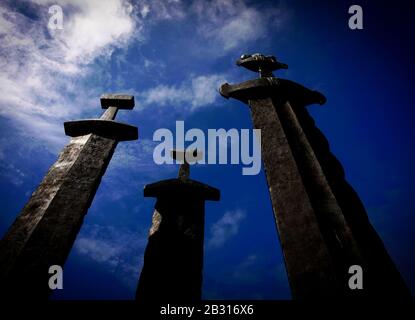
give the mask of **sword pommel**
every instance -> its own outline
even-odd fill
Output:
[[[175,149],[171,150],[171,157],[176,160],[181,161],[185,163],[193,164],[199,160],[203,158],[203,152],[200,150],[195,149],[189,150],[178,150]]]
[[[266,56],[262,54],[257,53],[250,55],[245,54],[240,57],[241,58],[236,61],[236,65],[244,67],[249,70],[255,72],[259,72],[261,77],[272,77],[272,71],[283,69],[287,69],[289,65],[279,62],[275,56],[270,55]]]
[[[202,159],[203,155],[202,151],[196,149],[188,150],[177,150],[173,149],[172,151],[171,149],[171,157],[176,160],[181,161],[182,163],[179,170],[178,177],[180,180],[185,181],[189,179],[190,173],[190,164],[195,164],[198,160]]]
[[[134,96],[130,95],[120,94],[103,94],[100,99],[101,103],[102,109],[106,109],[110,107],[116,107],[119,109],[125,109],[129,110],[133,109],[135,105]]]

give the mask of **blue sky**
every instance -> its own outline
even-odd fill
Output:
[[[65,266],[64,275],[64,290],[54,293],[53,299],[132,299],[140,271],[155,199],[143,197],[143,185],[176,176],[177,165],[159,166],[153,163],[152,153],[156,143],[152,141],[153,132],[159,128],[174,129],[176,120],[184,120],[186,129],[252,128],[248,108],[238,101],[225,100],[216,92],[222,82],[234,83],[256,77],[253,73],[236,67],[234,62],[241,54],[258,52],[275,55],[290,68],[277,74],[324,93],[329,101],[323,106],[310,106],[309,110],[328,139],[333,152],[344,166],[348,180],[360,195],[372,222],[411,289],[415,293],[415,266],[414,167],[413,128],[414,112],[413,11],[405,1],[271,1],[220,0],[208,1],[127,1],[35,0],[31,1],[2,1],[0,5],[0,237],[4,234],[69,139],[64,135],[63,121],[100,116],[99,96],[106,92],[125,92],[135,95],[136,107],[133,111],[120,111],[116,119],[139,126],[140,137],[138,141],[120,143],[106,173]],[[221,201],[206,203],[205,258],[203,297],[209,299],[289,299],[290,295],[264,175],[242,176],[242,165],[198,165],[191,168],[191,177],[221,189]],[[361,4],[364,15],[364,30],[351,31],[348,27],[348,7],[353,4]],[[63,30],[50,31],[47,27],[49,17],[48,7],[59,3],[64,13]]]

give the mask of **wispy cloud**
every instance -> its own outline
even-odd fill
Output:
[[[138,98],[143,106],[154,106],[152,105],[163,106],[167,105],[172,106],[176,106],[185,109],[192,110],[213,104],[219,96],[218,91],[219,86],[226,81],[225,75],[219,74],[213,74],[211,75],[199,75],[187,80],[180,84],[170,86],[161,84],[148,90],[138,94]]]
[[[186,15],[186,9],[184,4],[179,0],[152,0],[148,1],[139,1],[137,5],[139,9],[140,14],[142,18],[146,18],[153,21],[153,22],[161,20],[175,20],[184,18]]]
[[[106,200],[118,201],[124,198],[132,195],[136,196],[138,192],[142,189],[145,184],[175,176],[177,171],[177,166],[169,165],[165,165],[161,166],[156,164],[153,159],[153,151],[155,146],[158,142],[146,139],[140,139],[142,140],[119,144],[110,163],[103,181],[102,188],[111,188],[111,190],[107,190]]]
[[[233,273],[233,277],[238,280],[242,280],[246,281],[246,279],[251,278],[252,281],[252,276],[254,276],[255,278],[259,278],[260,275],[256,274],[256,277],[255,276],[255,272],[252,272],[252,270],[258,262],[258,256],[255,254],[251,254],[245,258],[242,262],[236,266]]]
[[[217,53],[222,54],[232,49],[239,47],[244,47],[246,44],[267,36],[267,30],[272,26],[280,26],[286,18],[285,12],[275,8],[257,8],[247,5],[245,0],[214,0],[210,1],[200,0],[195,0],[192,6],[195,13],[199,18],[201,22],[198,26],[198,31],[201,36],[212,39],[217,44],[218,48]]]
[[[108,270],[112,272],[118,277],[127,285],[131,287],[135,287],[143,262],[144,249],[148,239],[144,233],[139,233],[123,228],[117,228],[106,226],[102,226],[95,224],[84,226],[75,243],[74,248],[79,254],[87,256],[91,259],[102,265]]]
[[[6,122],[15,128],[15,138],[1,141],[2,147],[14,145],[15,149],[20,145],[26,148],[33,144],[55,155],[68,140],[64,135],[62,123],[67,120],[97,116],[98,96],[112,87],[135,94],[138,108],[148,106],[155,109],[165,106],[173,107],[178,111],[196,112],[205,106],[211,106],[221,100],[217,90],[222,82],[232,82],[230,74],[222,71],[216,73],[213,67],[199,68],[200,60],[195,61],[190,76],[181,78],[170,71],[176,61],[194,61],[194,46],[199,47],[209,59],[211,66],[222,55],[256,40],[267,33],[266,25],[281,21],[280,11],[273,9],[264,10],[243,0],[184,1],[174,0],[137,1],[119,0],[37,0],[29,1],[20,0],[1,2],[0,7],[0,85],[2,92],[0,99],[0,126]],[[179,54],[167,59],[156,51],[151,53],[140,51],[141,45],[162,39],[167,48],[175,46],[176,38],[164,38],[163,34],[151,33],[160,22],[194,26],[194,32],[189,34],[177,34],[177,38],[186,37]],[[48,30],[49,6],[58,4],[63,8],[63,30]],[[136,160],[132,149],[121,144],[115,156],[132,163]],[[24,174],[25,168],[15,162],[11,155],[8,160]],[[136,88],[134,84],[138,77],[144,87]],[[169,117],[168,113],[161,111],[161,117]],[[133,46],[134,55],[129,51]]]
[[[55,4],[62,6],[64,17],[64,24],[62,30],[47,30],[52,35],[52,39],[47,39],[51,50],[55,52],[55,57],[62,59],[62,62],[68,66],[73,66],[68,70],[78,70],[79,64],[86,64],[90,62],[98,56],[105,54],[110,54],[114,48],[127,46],[134,33],[140,30],[140,21],[136,19],[133,11],[133,7],[129,2],[121,0],[91,0],[87,1],[79,0],[35,0],[34,2],[42,5],[42,9]],[[39,22],[44,24],[48,20],[49,16],[42,16],[43,19]],[[42,25],[40,30],[44,30],[47,25]]]
[[[109,55],[115,47],[125,47],[136,32],[136,21],[131,12],[131,7],[120,0],[88,1],[46,1],[36,0],[32,4],[30,15],[36,15],[36,19],[5,6],[0,6],[0,64],[2,71],[0,75],[0,85],[2,92],[0,99],[0,115],[15,121],[17,127],[23,127],[26,135],[35,135],[53,147],[62,144],[64,136],[62,134],[62,120],[77,116],[96,103],[96,99],[101,93],[98,88],[88,87],[83,81],[91,71],[87,66],[97,57]],[[63,30],[54,30],[53,35],[48,28],[48,7],[52,4],[58,4],[62,6],[64,14]]]
[[[130,45],[151,40],[149,30],[160,21],[172,21],[185,20],[189,23],[195,23],[195,35],[189,35],[208,52],[213,51],[222,54],[230,50],[256,40],[267,34],[265,25],[281,22],[283,14],[275,9],[261,10],[240,0],[225,0],[183,2],[178,0],[154,1],[100,0],[32,0],[26,12],[21,6],[4,3],[0,5],[0,66],[2,70],[0,77],[0,85],[2,92],[0,99],[0,115],[13,120],[25,136],[35,136],[49,146],[55,152],[63,145],[62,122],[68,119],[80,117],[84,114],[91,115],[96,109],[97,99],[112,77],[119,79],[114,83],[127,84],[117,75],[112,75],[109,61],[101,65],[94,63],[97,58],[104,59],[109,58],[116,49],[126,52]],[[211,105],[217,97],[217,87],[227,78],[222,74],[205,74],[192,77],[180,84],[173,85],[164,83],[161,78],[157,86],[147,90],[140,96],[144,104],[157,104],[161,106],[168,104],[187,104],[190,110],[195,110],[204,105]],[[64,17],[62,30],[51,30],[47,27],[50,16],[48,12],[49,5],[57,5],[62,6]],[[148,69],[154,61],[143,56],[139,63],[140,68]],[[185,47],[179,59],[188,59]],[[124,60],[124,54],[117,55],[117,59]],[[137,68],[136,64],[127,68]],[[205,43],[206,38],[213,41]]]
[[[157,170],[157,168],[152,169],[155,165],[153,159],[153,149],[159,143],[153,141],[149,139],[141,139],[138,141],[134,141],[126,143],[119,144],[115,153],[113,157],[113,164],[111,164],[111,168],[115,171],[125,170],[125,171],[130,173],[134,172],[138,172],[141,174],[149,170]]]
[[[277,263],[273,261],[271,262],[268,256],[261,254],[251,254],[246,257],[238,264],[234,268],[230,281],[234,281],[240,285],[245,287],[248,294],[244,296],[234,297],[237,299],[245,298],[258,299],[267,299],[263,294],[269,295],[269,293],[264,292],[261,294],[260,292],[256,292],[257,288],[272,287],[277,287],[284,288],[284,292],[289,292],[287,276],[284,263],[283,262]],[[282,296],[281,299],[286,299],[287,297]]]
[[[8,163],[4,163],[2,160],[0,163],[0,176],[4,177],[6,179],[11,183],[16,186],[20,186],[22,185],[26,175],[18,168],[16,168],[14,164]],[[0,161],[1,159],[2,158],[0,154]]]
[[[220,247],[224,245],[228,239],[236,235],[239,231],[240,223],[246,216],[245,212],[241,210],[236,210],[234,211],[229,211],[224,214],[218,221],[211,226],[210,231],[210,237],[208,241],[208,246],[213,247]]]
[[[289,299],[290,295],[288,281],[284,263],[276,259],[276,257],[268,252],[257,249],[255,253],[249,253],[245,256],[240,258],[239,261],[232,261],[232,263],[223,264],[223,268],[215,271],[215,280],[209,279],[208,285],[205,289],[205,299],[220,299],[225,295],[230,299],[256,299],[260,300],[269,299]],[[234,289],[238,286],[238,290]]]

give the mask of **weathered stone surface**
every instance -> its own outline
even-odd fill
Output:
[[[364,276],[365,294],[372,298],[405,301],[413,300],[411,294],[395,265],[384,246],[382,241],[369,221],[368,216],[362,202],[357,194],[346,180],[343,167],[330,150],[328,141],[323,134],[315,125],[314,121],[307,110],[303,105],[290,104],[295,114],[301,127],[309,142],[329,184],[335,198],[342,211],[344,218],[357,244],[365,262]]]
[[[180,179],[168,179],[153,183],[145,186],[144,191],[144,197],[161,197],[173,195],[178,194],[184,194],[189,195],[193,197],[202,198],[206,200],[219,201],[220,197],[220,191],[217,189],[201,182],[195,180],[189,179],[184,180]]]
[[[302,298],[311,297],[316,298],[329,297],[337,294],[341,287],[337,278],[328,248],[320,231],[318,221],[310,200],[303,183],[302,178],[290,148],[277,113],[276,112],[272,100],[270,98],[249,101],[254,128],[261,129],[262,144],[261,151],[272,204],[291,287],[293,298]]]
[[[321,167],[295,115],[289,102],[288,101],[279,105],[275,103],[275,109],[281,120],[282,126],[288,140],[287,141],[295,159],[304,186],[306,190],[315,213],[319,226],[320,232],[330,252],[339,283],[342,287],[343,295],[359,294],[359,291],[352,292],[348,287],[348,280],[350,276],[348,272],[349,267],[353,265],[359,265],[366,271],[366,264],[362,257],[356,242],[346,221]]]
[[[83,120],[69,121],[64,123],[65,134],[69,136],[74,137],[86,135],[91,133],[119,141],[129,141],[138,139],[138,131],[137,127],[131,125],[110,120],[94,119],[87,119]]]
[[[144,190],[144,196],[157,198],[150,231],[148,243],[145,251],[144,264],[137,287],[136,298],[139,302],[152,301],[196,301],[201,300],[203,260],[204,224],[204,209],[206,200],[219,200],[220,194],[219,190],[193,180],[170,179],[147,185]]]
[[[117,144],[115,140],[105,138],[95,135],[89,135],[72,139],[69,145],[64,148],[57,161],[49,170],[46,176],[23,209],[21,213],[4,238],[0,243],[0,268],[2,295],[15,296],[38,299],[46,297],[49,293],[48,282],[49,275],[48,271],[50,266],[55,264],[63,266],[100,182]]]
[[[72,137],[76,137],[91,134],[95,134],[103,137],[120,141],[129,141],[138,139],[138,128],[129,124],[113,121],[115,118],[119,108],[114,106],[110,106],[99,119],[91,119],[68,121],[64,123],[65,134]],[[117,103],[117,99],[110,99],[108,96],[105,101],[110,101],[114,104]]]
[[[326,100],[322,94],[308,89],[292,81],[274,78],[271,72],[275,67],[270,57],[264,56],[260,59],[242,56],[238,64],[254,71],[260,71],[262,78],[247,81],[233,85],[223,84],[220,91],[225,98],[232,97],[250,105],[254,127],[262,130],[262,155],[273,208],[293,296],[298,299],[361,297],[369,298],[411,300],[411,294],[385,249],[382,242],[369,222],[364,208],[357,194],[345,180],[343,167],[331,153],[327,141],[324,136],[315,126],[305,107],[314,103],[324,104]],[[348,286],[348,268],[356,263],[364,269],[364,290],[350,290]]]
[[[118,109],[117,102],[123,107],[130,109],[134,106],[134,99],[129,96],[114,96],[108,95],[104,98],[104,103],[112,102],[99,120],[80,121],[72,123],[72,133],[78,130],[76,135],[87,134],[71,139],[70,143],[63,149],[57,161],[49,170],[47,174],[5,236],[0,242],[0,293],[2,297],[9,298],[16,297],[20,298],[41,299],[47,298],[50,292],[48,287],[49,267],[55,264],[63,267],[81,225],[119,140],[137,138],[137,128],[112,121],[116,116]]]
[[[223,84],[220,88],[220,94],[227,99],[231,97],[232,98],[237,99],[247,104],[249,100],[264,99],[271,97],[281,102],[289,101],[298,105],[302,105],[304,106],[316,103],[321,105],[326,102],[326,98],[320,92],[309,89],[299,84],[289,80],[271,77],[266,77],[246,81],[236,84],[231,85],[227,83]]]

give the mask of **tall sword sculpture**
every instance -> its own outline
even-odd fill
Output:
[[[138,129],[133,126],[113,121],[119,109],[134,109],[134,96],[106,94],[101,97],[101,104],[103,109],[107,109],[99,119],[73,121],[64,123],[65,133],[72,138],[70,142],[63,150],[21,212],[0,243],[0,285],[1,295],[6,298],[17,297],[36,299],[47,298],[50,292],[48,282],[50,266],[55,265],[63,266],[82,224],[83,220],[92,201],[118,142],[138,139]]]
[[[204,232],[204,209],[206,200],[218,201],[220,197],[220,190],[189,178],[190,168],[189,164],[194,162],[201,156],[201,152],[193,150],[191,151],[172,151],[172,157],[183,162],[180,167],[177,179],[169,179],[146,185],[144,189],[144,197],[157,197],[147,246],[145,252],[144,263],[136,293],[136,300],[141,301],[197,301],[201,299],[203,260]]]
[[[262,144],[261,149],[268,186],[293,298],[300,299],[359,297],[370,297],[409,298],[410,294],[400,275],[386,251],[382,242],[375,232],[357,195],[345,180],[343,168],[329,150],[328,143],[322,134],[315,126],[305,107],[310,104],[324,104],[326,100],[322,94],[316,91],[312,91],[295,82],[274,77],[272,72],[279,69],[285,69],[289,66],[279,62],[274,56],[255,55],[244,55],[237,61],[237,65],[259,73],[260,78],[233,85],[223,84],[220,89],[220,94],[226,98],[235,98],[249,105],[254,127],[261,130]],[[352,290],[349,285],[350,276],[349,268],[355,264],[363,268],[364,285],[362,290]]]

